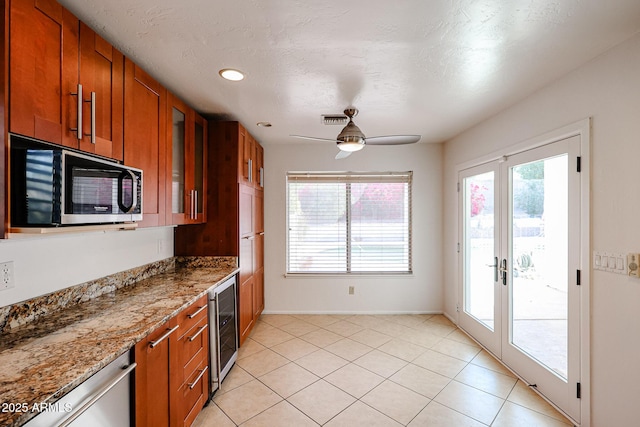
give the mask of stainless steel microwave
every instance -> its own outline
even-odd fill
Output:
[[[11,227],[41,227],[88,224],[133,222],[142,220],[142,170],[125,166],[115,162],[47,144],[41,143],[11,135],[10,144],[10,219]]]

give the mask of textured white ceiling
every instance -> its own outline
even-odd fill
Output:
[[[367,136],[394,134],[421,134],[423,142],[442,142],[494,114],[640,31],[640,0],[349,0],[310,1],[306,0],[58,0],[202,114],[241,121],[263,144],[305,142],[288,136],[293,133],[334,139],[341,127],[321,125],[320,114],[341,112],[347,105],[354,105],[361,111],[355,121]],[[228,67],[237,68],[247,73],[243,82],[227,82],[218,77],[218,70]],[[268,129],[255,127],[258,121],[270,121],[274,126]]]

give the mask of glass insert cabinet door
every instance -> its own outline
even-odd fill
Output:
[[[171,212],[174,214],[185,214],[185,142],[186,137],[185,128],[186,116],[184,112],[174,107],[172,109],[172,176],[172,189]]]

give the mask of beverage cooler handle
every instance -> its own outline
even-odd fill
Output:
[[[137,196],[138,190],[138,178],[132,171],[126,170],[119,175],[118,180],[118,204],[121,210],[125,213],[129,213],[133,212],[136,208],[138,204]],[[124,203],[124,180],[128,178],[132,179],[132,201],[130,206],[126,206]]]
[[[217,367],[216,365],[218,387],[221,388],[221,376],[222,372],[221,361],[221,347],[220,326],[219,328],[220,320],[219,298],[219,294],[216,294],[215,299],[215,323],[216,351]]]

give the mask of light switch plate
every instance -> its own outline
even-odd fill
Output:
[[[625,254],[619,253],[593,251],[593,269],[618,274],[628,274],[627,263],[628,265],[628,258]]]

